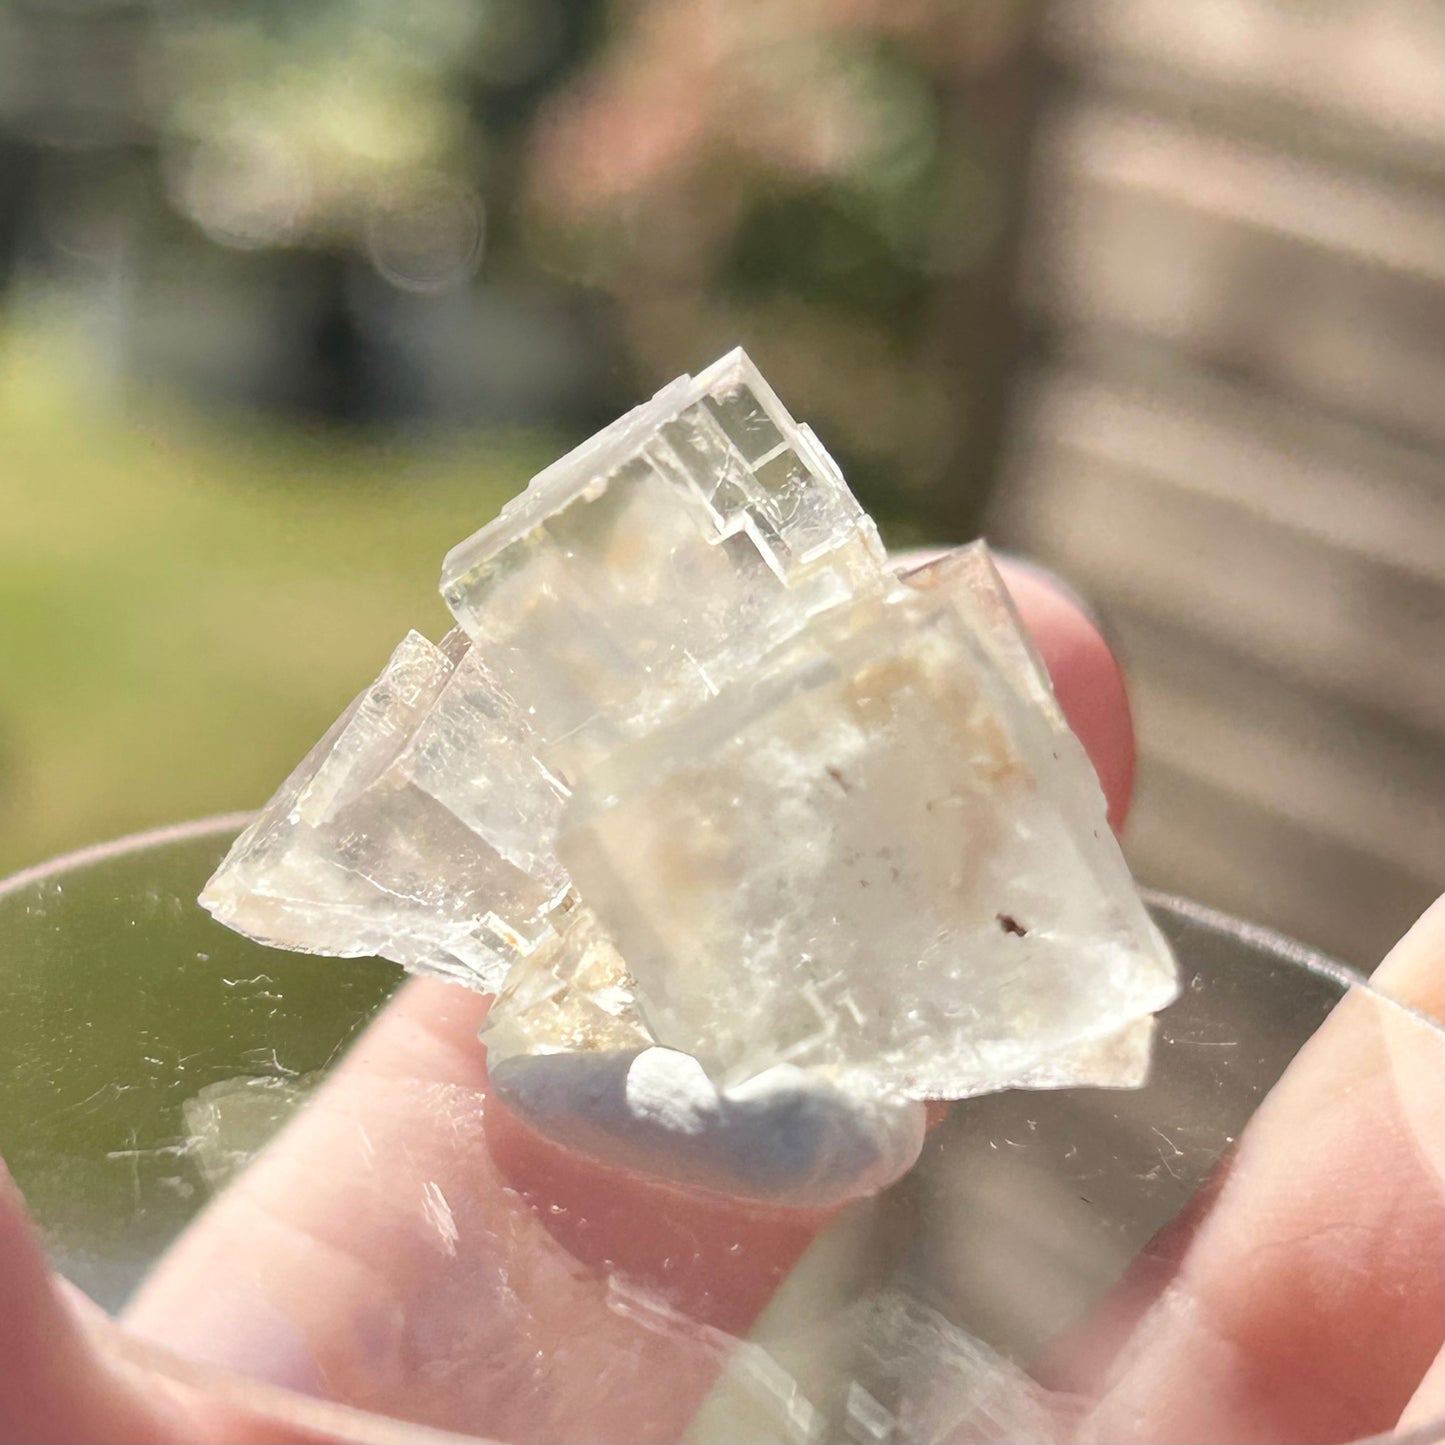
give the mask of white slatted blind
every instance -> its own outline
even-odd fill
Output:
[[[1441,8],[1427,0],[1196,0],[1062,0],[1046,30],[1064,77],[1038,143],[1024,298],[1043,342],[1022,393],[992,534],[1058,568],[1098,601],[1132,669],[1141,738],[1141,786],[1129,847],[1141,877],[1285,929],[1369,965],[1441,887],[1445,782],[1445,478],[1445,216],[1442,212]]]

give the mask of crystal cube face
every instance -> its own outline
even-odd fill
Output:
[[[956,1097],[997,1088],[1053,1066],[1060,1082],[1082,1082],[1121,1063],[1118,1033],[1174,997],[1170,956],[1132,887],[1080,745],[1035,695],[1043,683],[1022,647],[1003,658],[978,616],[1003,594],[979,588],[979,557],[942,565],[928,590],[905,589],[840,610],[773,655],[753,684],[695,710],[684,723],[614,756],[569,801],[558,851],[576,886],[628,962],[643,1013],[660,1043],[696,1056],[726,1086],[782,1060],[911,1097]]]
[[[441,590],[451,610],[503,687],[534,722],[538,759],[567,786],[623,743],[645,735],[749,674],[759,658],[840,601],[882,589],[888,577],[876,532],[812,433],[793,421],[747,357],[735,351],[695,379],[683,378],[543,473],[496,521],[454,549],[445,562]]]
[[[446,558],[441,590],[460,625],[436,646],[414,632],[242,835],[201,898],[220,920],[268,944],[341,956],[376,955],[499,995],[485,1026],[491,1056],[633,1050],[659,1043],[695,1056],[720,1083],[733,1086],[786,1062],[823,1073],[857,1095],[951,1098],[1002,1086],[1137,1083],[1147,1064],[1153,1012],[1174,997],[1174,965],[1136,895],[1106,820],[1103,797],[981,544],[900,580],[887,568],[875,531],[812,432],[794,422],[748,359],[735,351],[695,378],[682,378],[535,478],[524,494]]]
[[[541,856],[516,841],[554,828],[563,797],[536,771],[517,725],[459,632],[450,634],[439,648],[414,632],[402,641],[383,672],[321,740],[233,847],[200,899],[218,920],[255,938],[289,948],[344,957],[384,956],[413,969],[481,987],[498,987],[510,961],[553,933],[549,919],[568,891],[567,879],[548,847]]]

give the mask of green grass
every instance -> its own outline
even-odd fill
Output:
[[[0,332],[0,874],[65,848],[157,823],[259,804],[383,661],[409,625],[438,637],[448,622],[434,588],[444,550],[484,521],[563,445],[557,439],[476,437],[373,445],[340,435],[255,420],[204,417],[163,396],[117,397],[64,329],[29,322]]]

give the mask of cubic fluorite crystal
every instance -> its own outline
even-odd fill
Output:
[[[1157,1008],[1172,995],[1172,968],[1154,957],[1154,930],[1137,903],[1117,848],[1104,837],[1099,800],[1075,786],[1089,769],[1076,740],[991,651],[974,602],[993,590],[980,553],[967,553],[935,568],[928,591],[908,588],[837,609],[773,654],[750,686],[730,690],[598,766],[571,798],[557,850],[578,891],[608,928],[660,1040],[698,1058],[724,1085],[744,1081],[778,1062],[829,1069],[916,1097],[953,1097],[1012,1084],[1039,1064]]]
[[[1103,797],[980,543],[903,580],[890,571],[873,527],[811,431],[795,423],[741,351],[670,386],[541,474],[499,517],[448,555],[441,590],[460,627],[435,646],[413,633],[238,841],[201,898],[220,920],[268,944],[345,956],[375,954],[497,994],[485,1034],[491,1058],[666,1048],[690,1055],[725,1094],[786,1064],[860,1097],[958,1097],[1012,1085],[1137,1084],[1146,1069],[1153,1014],[1176,994],[1174,963],[1136,893],[1106,819]]]

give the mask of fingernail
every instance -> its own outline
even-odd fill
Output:
[[[905,1173],[921,1151],[924,1127],[923,1106],[858,1099],[796,1068],[773,1069],[735,1090],[718,1093],[696,1060],[672,1050],[655,1048],[636,1053],[584,1053],[517,1057],[501,1061],[489,1072],[494,1095],[506,1108],[544,1138],[608,1164],[750,1202],[805,1208],[827,1207],[876,1192]]]

